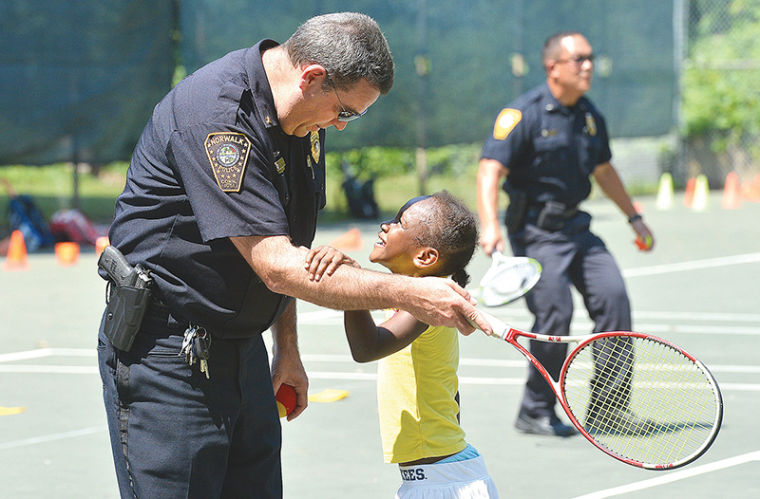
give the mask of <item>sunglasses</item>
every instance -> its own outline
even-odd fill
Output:
[[[327,78],[334,91],[339,103],[341,110],[338,114],[337,120],[341,122],[350,122],[360,118],[367,113],[368,109],[365,109],[362,113],[358,113],[353,111],[346,110],[342,103],[338,93],[337,88],[329,74],[330,73],[326,73]]]
[[[571,57],[567,59],[559,59],[555,61],[558,63],[564,63],[571,62],[580,67],[584,62],[588,61],[593,63],[595,57],[593,53],[588,55],[578,55]]]

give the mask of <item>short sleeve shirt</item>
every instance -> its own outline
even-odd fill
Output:
[[[546,83],[521,96],[507,107],[501,110],[495,122],[493,131],[484,144],[481,157],[499,161],[509,169],[509,174],[503,188],[509,193],[512,189],[527,193],[529,202],[539,204],[548,201],[558,201],[570,206],[575,206],[589,196],[591,188],[590,177],[596,166],[611,160],[611,154],[605,120],[589,99],[583,97],[572,107],[563,106],[551,93]]]
[[[211,63],[184,79],[157,105],[138,142],[129,167],[125,189],[117,201],[114,221],[109,232],[111,243],[122,251],[132,264],[141,263],[152,271],[157,293],[176,318],[206,327],[216,334],[228,337],[245,337],[265,330],[280,316],[290,298],[269,291],[228,239],[237,236],[289,236],[294,245],[310,246],[315,234],[317,215],[325,203],[324,131],[312,132],[304,138],[287,135],[280,129],[270,87],[260,59],[263,51],[278,44],[265,39],[252,48],[235,51]]]

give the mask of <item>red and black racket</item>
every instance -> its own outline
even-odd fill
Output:
[[[646,334],[631,332],[608,332],[582,336],[548,336],[521,331],[482,311],[493,327],[493,336],[509,343],[520,351],[543,376],[552,388],[572,423],[586,439],[607,454],[630,465],[651,470],[667,470],[686,465],[704,454],[716,438],[722,422],[722,397],[717,382],[703,363],[682,349],[662,339]],[[558,381],[554,380],[541,363],[519,341],[520,337],[543,342],[575,344],[562,366]]]

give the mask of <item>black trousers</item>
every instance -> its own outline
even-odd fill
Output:
[[[594,324],[593,332],[631,330],[632,325],[630,305],[623,278],[617,264],[601,239],[589,230],[591,216],[584,212],[579,212],[559,231],[541,230],[530,217],[522,230],[509,236],[514,256],[530,256],[542,264],[542,275],[535,287],[526,296],[527,304],[535,319],[531,331],[540,334],[565,336],[569,334],[573,311],[571,286],[575,287],[582,296],[587,311]],[[534,417],[553,414],[556,398],[551,388],[538,371],[531,364],[520,408],[521,413]],[[546,368],[553,377],[557,379],[567,353],[567,345],[532,341],[529,350]],[[614,391],[621,394],[630,393],[629,378],[621,377]]]
[[[179,354],[185,327],[167,318],[167,314],[152,314],[150,310],[130,352],[117,351],[105,337],[101,326],[98,344],[98,356],[111,444],[121,497],[158,499],[193,498],[282,498],[282,484],[280,459],[281,427],[275,404],[267,351],[260,335],[248,339],[228,340],[212,339],[209,362],[210,380],[200,373],[197,361],[191,368]]]

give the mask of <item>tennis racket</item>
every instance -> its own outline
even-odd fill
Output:
[[[669,470],[688,464],[706,452],[718,434],[722,420],[722,396],[716,381],[704,364],[680,348],[662,339],[646,334],[631,332],[608,332],[582,336],[548,336],[521,331],[488,314],[482,312],[493,327],[493,336],[509,343],[520,351],[543,376],[551,386],[571,422],[587,440],[603,452],[629,465],[651,470]],[[565,360],[557,382],[553,379],[541,363],[519,341],[520,337],[544,342],[576,344]]]
[[[507,304],[521,297],[531,289],[539,280],[541,273],[541,265],[536,259],[525,257],[508,257],[495,250],[492,254],[492,263],[480,282],[479,291],[480,302],[489,307],[495,307]]]

